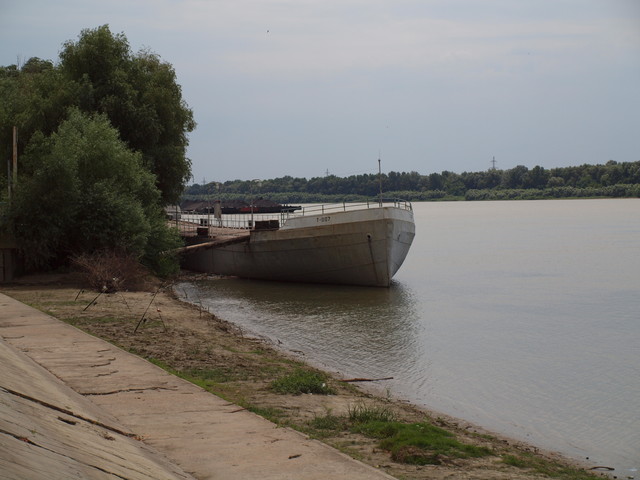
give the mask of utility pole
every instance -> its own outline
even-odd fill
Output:
[[[12,171],[13,175],[13,179],[12,179],[14,188],[17,184],[17,132],[17,128],[15,125],[13,128],[13,155],[12,159],[13,165]]]
[[[382,206],[382,186],[381,167],[381,163],[380,154],[378,159],[379,169],[379,205]]]
[[[496,168],[495,166],[496,162],[495,157],[494,155],[491,164],[492,162],[492,170],[495,170]]]
[[[8,187],[9,199],[11,199],[12,195],[15,190],[17,183],[17,128],[15,125],[13,128],[12,155],[12,159],[7,161]]]

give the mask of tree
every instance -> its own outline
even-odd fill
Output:
[[[525,188],[544,188],[546,185],[551,175],[541,166],[536,166],[524,175],[523,182]]]
[[[77,94],[76,86],[64,81],[63,77],[51,62],[33,57],[19,69],[15,66],[0,68],[0,124],[3,128],[0,132],[0,141],[7,155],[11,147],[12,126],[18,127],[19,134],[18,139],[19,152],[24,151],[32,135],[38,131],[48,135],[54,131],[65,117],[68,106],[72,104]]]
[[[67,78],[76,84],[81,95],[77,104],[83,111],[105,113],[121,137],[131,149],[141,152],[144,166],[155,174],[157,185],[161,192],[163,204],[177,202],[187,182],[191,177],[191,163],[186,157],[187,133],[193,131],[195,124],[192,112],[183,100],[180,86],[176,82],[175,72],[170,64],[161,61],[157,55],[147,50],[132,54],[125,34],[112,34],[107,24],[95,29],[86,29],[82,31],[77,42],[66,42],[60,55],[60,68]]]
[[[105,115],[90,116],[73,108],[68,117],[52,135],[46,136],[40,132],[33,135],[22,161],[31,174],[21,180],[9,210],[7,225],[20,244],[29,268],[47,268],[64,264],[70,256],[105,249],[131,254],[150,262],[161,251],[179,246],[179,238],[170,232],[164,220],[159,201],[161,193],[155,185],[155,177],[142,166],[141,154],[133,152],[123,143]]]
[[[502,177],[502,186],[505,188],[509,188],[513,189],[517,188],[521,188],[524,184],[525,178],[528,172],[528,167],[521,165],[519,165],[511,169],[504,171]]]

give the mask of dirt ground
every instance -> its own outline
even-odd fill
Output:
[[[520,480],[550,478],[530,467],[514,467],[503,462],[506,456],[533,458],[550,462],[554,471],[560,471],[566,466],[576,466],[558,455],[491,434],[463,421],[424,410],[384,396],[375,396],[356,386],[358,382],[345,382],[338,378],[329,378],[329,384],[336,391],[336,395],[283,395],[274,393],[269,387],[272,381],[300,365],[299,359],[277,350],[277,346],[250,337],[236,327],[193,305],[177,298],[170,286],[152,280],[144,291],[103,294],[82,288],[77,277],[70,275],[25,276],[13,284],[0,286],[1,292],[140,356],[149,359],[183,375],[198,372],[206,377],[206,388],[221,397],[263,415],[279,424],[293,427],[317,438],[364,462],[382,469],[396,478],[410,480],[433,479],[508,479]],[[422,466],[406,465],[392,461],[389,453],[378,447],[378,441],[347,431],[325,433],[310,426],[309,422],[318,417],[346,415],[349,409],[357,405],[390,407],[404,421],[422,421],[426,419],[455,434],[460,441],[491,448],[493,455],[476,459],[442,459],[442,464]],[[603,478],[574,472],[572,476],[558,476],[558,478]],[[196,278],[185,274],[182,280]]]

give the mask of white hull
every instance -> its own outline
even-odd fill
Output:
[[[252,230],[248,241],[215,248],[200,249],[189,254],[185,260],[186,269],[247,278],[286,281],[389,287],[392,278],[402,264],[408,252],[415,234],[415,228],[412,210],[393,206],[349,211],[329,211],[315,215],[289,218],[279,230]]]

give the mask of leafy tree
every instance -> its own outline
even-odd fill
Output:
[[[548,172],[544,168],[539,166],[535,166],[535,167],[526,173],[523,178],[523,186],[526,188],[544,188],[546,185],[550,176]]]
[[[112,34],[108,26],[104,25],[95,29],[86,29],[82,31],[77,42],[66,42],[60,55],[60,68],[67,78],[77,84],[80,95],[78,105],[83,111],[104,113],[131,149],[141,152],[144,164],[154,174],[165,204],[177,201],[191,175],[191,163],[186,157],[187,133],[196,128],[192,112],[183,100],[180,86],[176,82],[175,72],[170,64],[161,61],[157,55],[147,50],[132,54],[125,34]]]
[[[502,178],[502,187],[512,189],[522,187],[526,176],[528,172],[528,167],[521,165],[519,165],[512,169],[504,170]]]
[[[18,146],[20,152],[24,151],[32,135],[38,131],[47,135],[53,132],[64,118],[68,107],[72,102],[77,93],[73,85],[65,82],[60,72],[48,61],[44,61],[37,58],[32,58],[19,69],[15,65],[0,68],[0,126],[0,141],[4,152],[9,158],[12,142],[12,126],[16,126],[18,130]]]
[[[33,135],[22,161],[31,174],[22,178],[8,212],[7,225],[21,245],[28,268],[41,268],[54,267],[65,263],[69,256],[103,249],[119,251],[149,260],[162,251],[178,246],[179,238],[168,230],[160,206],[160,192],[155,185],[155,177],[142,166],[141,155],[128,149],[105,115],[90,116],[74,109],[56,131],[48,137],[39,131]]]

